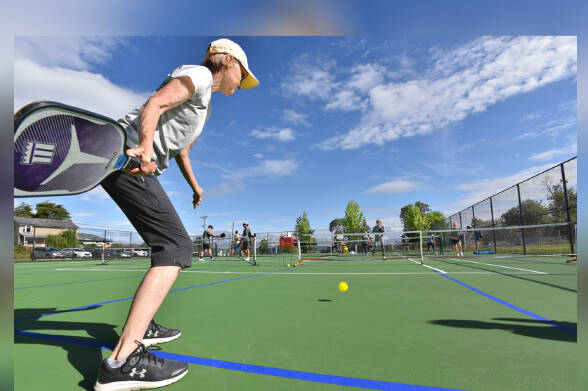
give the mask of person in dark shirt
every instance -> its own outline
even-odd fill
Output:
[[[375,256],[375,251],[379,244],[380,248],[381,246],[382,256],[385,260],[385,253],[383,241],[383,234],[381,233],[385,232],[385,230],[382,224],[382,221],[378,219],[377,221],[376,219],[376,226],[373,227],[372,233],[376,233],[374,239],[374,244],[372,250],[372,256]]]
[[[457,222],[453,222],[453,229],[455,230],[450,233],[450,240],[451,244],[455,250],[456,252],[456,257],[463,257],[463,248],[462,244],[463,240],[463,233],[462,231],[458,229],[458,225]]]
[[[254,241],[255,239],[255,234],[252,234],[250,230],[247,222],[243,222],[243,226],[244,228],[242,233],[241,244],[241,248],[245,256],[244,261],[250,263],[250,247],[255,245]],[[255,258],[252,265],[256,264]]]
[[[212,233],[213,227],[212,225],[209,225],[207,229],[203,232],[202,239],[203,251],[203,255],[201,255],[199,260],[200,262],[204,262],[204,260],[203,256],[210,256],[212,262],[216,259],[213,256],[211,246],[212,248],[212,238],[215,238],[219,236]]]

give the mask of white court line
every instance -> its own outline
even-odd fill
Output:
[[[510,269],[523,271],[530,272],[536,274],[540,274],[544,275],[549,273],[547,273],[529,269],[519,268],[493,264],[487,263],[478,262],[469,260],[453,258],[448,259],[453,260],[459,262],[467,262],[484,265],[491,266],[500,267]]]
[[[265,273],[261,273],[269,276],[272,275],[420,275],[432,276],[436,275],[429,272],[349,272],[301,272],[281,271],[283,272]],[[183,270],[182,273],[220,274],[261,274],[258,272],[228,271],[209,271],[187,270]],[[141,270],[128,270],[120,269],[116,270],[94,269],[71,269],[56,269],[54,270],[67,271],[105,271],[114,272],[143,271]],[[487,271],[471,272],[445,272],[446,274],[451,275],[463,274],[466,275],[496,275],[496,272]],[[532,275],[537,273],[527,272],[513,272],[508,275]]]
[[[447,274],[447,272],[441,269],[436,268],[425,264],[408,257],[403,257],[408,260],[417,264],[428,268],[443,274]],[[398,254],[396,254],[395,255],[400,256],[402,257],[402,255]]]
[[[97,271],[118,272],[128,272],[143,271],[148,270],[148,268],[138,269],[116,269],[96,268],[57,268],[56,271]]]

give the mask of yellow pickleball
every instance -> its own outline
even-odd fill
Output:
[[[344,292],[346,292],[347,291],[349,287],[347,283],[345,282],[340,282],[338,286],[339,291]]]

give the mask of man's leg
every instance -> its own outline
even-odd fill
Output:
[[[150,268],[137,290],[119,340],[110,357],[111,360],[123,360],[139,347],[135,341],[141,342],[148,326],[173,284],[180,270],[180,266],[160,266]]]
[[[142,238],[151,248],[151,267],[137,289],[120,338],[109,359],[103,361],[100,373],[94,388],[98,391],[109,391],[160,387],[177,381],[188,372],[188,365],[182,362],[157,358],[144,347],[149,344],[166,342],[178,338],[182,333],[178,330],[168,329],[151,321],[169,291],[181,269],[192,265],[193,244],[173,206],[155,176],[137,177],[118,171],[105,178],[101,184],[125,214]]]

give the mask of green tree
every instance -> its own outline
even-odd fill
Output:
[[[424,217],[428,224],[429,224],[429,228],[427,229],[440,230],[445,228],[445,217],[442,212],[436,211],[432,211],[430,212],[425,214]]]
[[[112,243],[110,247],[111,248],[124,248],[125,246],[123,244],[119,243]]]
[[[445,229],[445,217],[440,211],[432,211],[429,206],[429,205],[420,201],[418,201],[413,204],[409,204],[401,208],[399,217],[403,223],[404,231],[424,230],[433,229]],[[418,230],[416,227],[426,227]],[[420,217],[416,213],[418,210]]]
[[[430,211],[430,208],[428,204],[418,201],[413,205],[416,206],[418,208],[423,216],[428,212]]]
[[[23,217],[33,217],[32,206],[24,202],[21,202],[20,205],[14,208],[14,216]]]
[[[418,201],[413,204],[409,204],[401,208],[401,209],[399,217],[403,222],[405,217],[408,212],[410,206],[414,206],[418,208],[423,216],[428,212],[430,211],[430,209],[429,205],[420,201]]]
[[[48,235],[46,240],[47,246],[51,247],[55,247],[60,249],[65,248],[77,248],[80,242],[77,240],[77,236],[75,230],[68,229],[64,231],[57,235]]]
[[[363,232],[364,223],[366,225],[364,216],[360,209],[359,204],[355,201],[351,200],[353,201],[349,201],[346,207],[345,214],[342,223],[345,228],[345,233],[359,233]]]
[[[364,232],[369,232],[370,230],[370,228],[365,217],[364,217],[361,224],[361,231]]]
[[[332,232],[339,233],[343,233],[345,229],[344,225],[343,224],[343,218],[334,218],[329,224],[329,231]]]
[[[259,254],[267,254],[268,252],[269,247],[268,244],[268,240],[266,239],[262,239],[257,250]]]
[[[484,227],[489,226],[491,225],[491,221],[486,221],[476,218],[472,218],[471,223],[468,225],[474,228],[477,227]]]
[[[71,220],[71,217],[68,211],[61,205],[57,204],[48,201],[36,203],[36,212],[33,217],[38,218],[57,220]]]
[[[296,221],[295,230],[299,235],[301,242],[303,252],[310,252],[316,249],[317,240],[311,236],[314,234],[315,230],[311,229],[310,223],[307,216],[305,210],[302,215],[298,217]]]
[[[549,210],[539,202],[529,199],[528,199],[521,202],[521,206],[523,215],[523,224],[526,225],[545,224],[550,222]],[[514,206],[502,214],[499,218],[500,224],[506,226],[514,226],[521,225],[521,220],[520,211],[518,206]]]
[[[549,202],[547,208],[550,214],[553,218],[555,222],[567,222],[568,220],[567,216],[565,195],[562,182],[558,184],[552,185],[548,183],[545,184],[548,192],[547,198]],[[573,223],[577,221],[577,193],[575,189],[571,188],[567,188],[568,205],[570,214],[570,219]]]
[[[432,224],[422,214],[421,209],[413,205],[409,205],[404,220],[404,226],[406,231],[422,231],[429,230]]]

